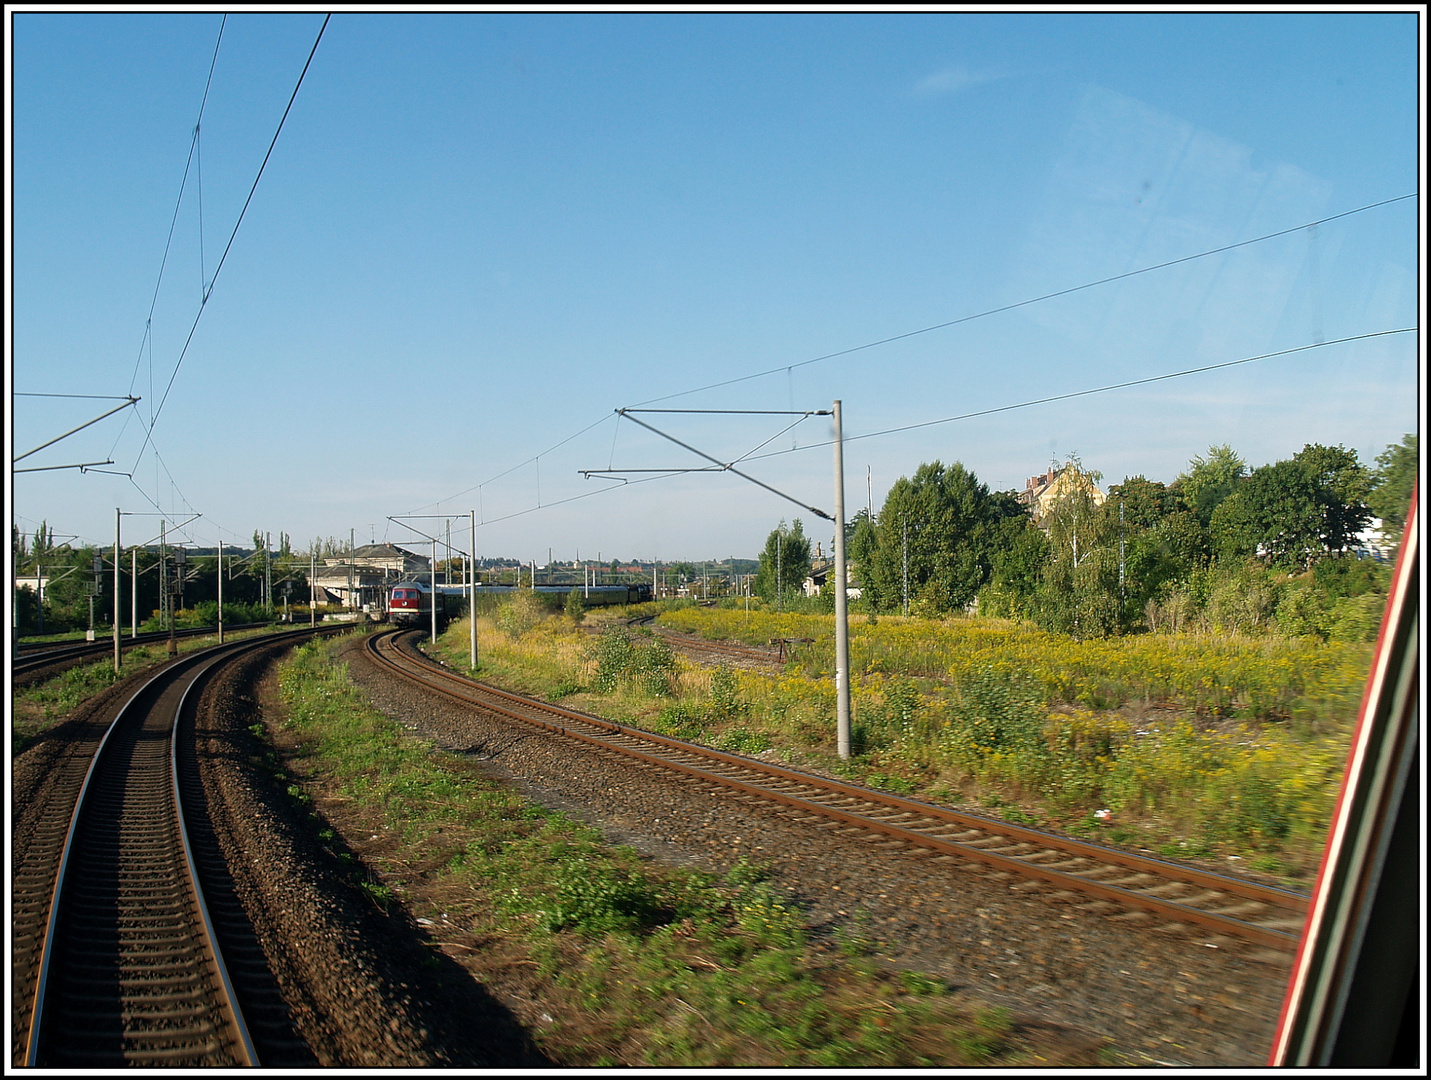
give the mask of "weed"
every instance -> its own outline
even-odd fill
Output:
[[[361,892],[369,898],[379,909],[386,913],[394,898],[392,889],[385,885],[368,881],[359,881],[357,885]]]
[[[945,993],[946,986],[944,982],[917,972],[904,971],[900,973],[901,983],[906,992],[919,996],[930,996]]]

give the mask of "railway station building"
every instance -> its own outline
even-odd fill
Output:
[[[341,604],[362,610],[382,611],[387,588],[398,581],[417,575],[426,576],[430,569],[430,559],[390,544],[370,544],[354,549],[349,557],[328,558],[317,571],[314,584],[321,593],[319,601]]]

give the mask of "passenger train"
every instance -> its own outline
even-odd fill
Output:
[[[580,593],[586,606],[603,606],[646,602],[652,599],[652,587],[648,582],[637,585],[541,585],[519,589],[513,586],[478,584],[477,596],[504,596],[520,591],[564,599],[574,588]],[[415,579],[406,579],[391,586],[388,592],[387,617],[395,625],[428,628],[432,626],[434,593],[428,582]],[[436,592],[438,633],[442,632],[451,619],[458,617],[465,608],[466,588],[460,585],[438,585]]]

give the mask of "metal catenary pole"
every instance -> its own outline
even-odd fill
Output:
[[[113,641],[114,651],[113,660],[115,673],[119,674],[121,670],[121,522],[121,509],[116,507],[116,530],[114,554],[114,616]]]
[[[224,644],[223,612],[223,579],[224,575],[222,538],[218,542],[217,589],[217,624],[218,644]]]
[[[470,511],[471,521],[471,539],[472,545],[471,560],[472,572],[469,593],[470,641],[470,667],[475,670],[477,666],[477,637],[476,626],[477,618],[475,606],[476,591],[477,528],[475,508]]]
[[[165,531],[167,523],[161,520],[161,576],[163,580],[163,589],[162,608],[167,614],[169,635],[167,652],[170,657],[178,655],[173,605],[167,575],[167,540]]]
[[[837,751],[842,760],[851,757],[851,730],[847,584],[844,529],[844,502],[841,401],[837,399],[833,403],[834,437],[834,493],[835,549],[836,677],[837,691]]]

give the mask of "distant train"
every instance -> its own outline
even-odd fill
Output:
[[[652,587],[648,582],[637,585],[539,585],[535,588],[478,584],[477,596],[504,596],[520,591],[564,599],[575,588],[586,606],[602,606],[640,603],[652,600]],[[408,579],[395,584],[388,590],[387,619],[397,625],[427,629],[432,627],[434,592],[426,581]],[[443,632],[450,621],[461,613],[466,604],[466,589],[460,585],[439,585],[436,592],[438,633]]]
[[[395,584],[388,591],[388,620],[396,625],[420,628],[431,628],[433,621],[434,592],[428,583],[410,578]],[[439,587],[436,595],[437,613],[437,633],[444,631],[450,619],[458,610],[461,602],[461,596],[453,596]]]
[[[579,584],[538,584],[533,591],[531,586],[518,587],[507,585],[494,585],[478,584],[477,596],[505,596],[518,591],[535,593],[540,596],[550,596],[564,599],[574,589],[582,596],[584,604],[589,607],[641,603],[650,601],[653,597],[652,585],[648,583],[634,584],[583,585]]]

